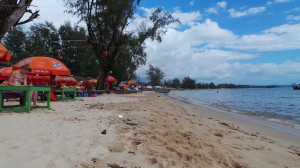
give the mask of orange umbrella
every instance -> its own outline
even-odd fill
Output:
[[[54,58],[43,56],[35,56],[37,57],[32,57],[26,58],[20,61],[13,66],[13,70],[20,69],[22,65],[27,64],[29,64],[32,69],[32,71],[30,74],[49,75],[59,75],[68,76],[70,75],[70,71],[63,63],[58,60]]]
[[[12,58],[12,56],[4,46],[0,43],[0,62],[9,62]]]
[[[49,83],[50,79],[50,76],[46,76],[32,75],[27,75],[27,79],[28,83],[39,84],[41,85]]]
[[[126,83],[128,83],[128,85],[132,85],[136,84],[136,82],[132,80],[130,80]]]
[[[110,76],[108,76],[107,81],[107,82],[112,83],[116,81],[116,79],[114,77]]]
[[[0,77],[4,78],[8,78],[12,72],[12,67],[2,67],[4,68],[0,69]]]
[[[63,82],[63,78],[60,76],[56,75],[55,80],[55,82]]]
[[[64,82],[68,84],[73,85],[77,84],[77,80],[74,78],[70,76],[62,78],[62,82]]]

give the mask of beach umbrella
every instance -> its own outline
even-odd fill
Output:
[[[50,80],[50,76],[39,76],[38,74],[36,75],[27,75],[27,79],[28,83],[38,84],[41,85],[48,84]]]
[[[4,67],[0,69],[0,80],[7,80],[12,72],[12,67]]]
[[[77,84],[77,80],[73,77],[71,76],[66,76],[68,77],[63,77],[62,80],[62,82],[66,83],[70,85],[76,85]]]
[[[110,76],[108,76],[107,81],[108,83],[112,83],[117,81],[114,77]]]
[[[13,70],[15,70],[19,69],[25,64],[29,64],[32,69],[32,72],[28,74],[36,75],[34,74],[45,75],[55,75],[70,76],[70,70],[60,61],[54,58],[49,57],[45,56],[34,56],[36,57],[32,57],[26,58],[13,65]]]
[[[9,62],[12,58],[12,56],[6,48],[0,43],[0,62]]]
[[[128,85],[133,85],[137,83],[133,80],[130,80],[126,83],[128,83]]]

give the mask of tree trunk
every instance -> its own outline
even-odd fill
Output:
[[[0,41],[9,30],[11,27],[15,26],[18,22],[23,16],[26,11],[28,6],[31,4],[32,0],[21,0],[15,9],[14,9],[12,13],[8,15],[8,17],[4,20],[1,21],[0,30]]]
[[[106,88],[105,89],[105,84],[107,80],[109,73],[109,71],[107,70],[103,70],[105,71],[102,71],[98,77],[97,82],[98,80],[97,85],[97,87],[96,85],[97,90],[105,90]]]

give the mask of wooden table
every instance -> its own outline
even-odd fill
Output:
[[[40,107],[50,109],[50,93],[51,89],[48,87],[44,87],[26,86],[0,86],[0,112],[5,109],[5,110],[10,111],[25,111],[29,113],[31,108],[31,104],[30,93],[32,91],[40,91],[47,92],[47,106],[34,106],[34,108],[36,107]],[[25,106],[15,107],[11,107],[3,108],[3,101],[2,97],[3,91],[21,91],[25,92],[25,102],[26,100]]]
[[[74,100],[75,100],[76,92],[76,88],[55,88],[55,90],[53,90],[53,91],[55,95],[60,95],[61,93],[61,101]],[[67,98],[65,95],[65,93],[68,93],[69,97]]]

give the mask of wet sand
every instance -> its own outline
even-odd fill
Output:
[[[300,141],[294,136],[283,131],[273,129],[249,120],[240,116],[236,116],[199,107],[183,102],[178,101],[153,92],[145,92],[141,94],[129,94],[123,95],[115,94],[103,95],[96,97],[90,97],[80,98],[72,102],[50,102],[53,110],[35,109],[29,114],[25,113],[0,113],[0,147],[1,151],[0,158],[0,167],[33,167],[59,168],[64,167],[86,168],[125,167],[132,168],[136,167],[173,168],[192,167],[300,167]],[[285,128],[275,125],[275,128]]]

